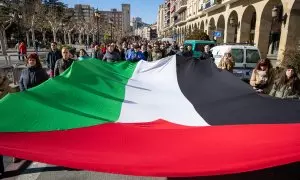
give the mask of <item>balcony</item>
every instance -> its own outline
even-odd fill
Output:
[[[187,0],[180,0],[178,5],[178,9],[175,11],[178,13],[180,13],[184,11],[185,9],[186,11],[187,5]]]

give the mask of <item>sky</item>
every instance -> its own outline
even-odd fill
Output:
[[[164,2],[164,0],[62,0],[64,3],[68,5],[68,7],[74,7],[74,4],[86,4],[90,5],[95,8],[97,8],[100,10],[109,10],[113,8],[118,8],[116,9],[121,10],[121,4],[123,3],[127,3],[131,5],[131,18],[134,17],[141,17],[143,21],[144,22],[150,24],[156,22],[158,11],[158,6]]]

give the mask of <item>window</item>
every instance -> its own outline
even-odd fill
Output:
[[[260,60],[260,56],[258,51],[256,50],[248,49],[246,52],[246,62],[249,63],[256,63]]]
[[[244,50],[242,49],[233,49],[231,50],[232,54],[233,57],[235,62],[238,63],[243,63],[244,55]]]

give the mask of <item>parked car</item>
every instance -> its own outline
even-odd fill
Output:
[[[211,49],[214,45],[215,47],[216,42],[215,41],[199,40],[188,40],[184,41],[184,46],[192,46],[193,53],[193,57],[195,58],[199,58],[200,57],[202,52],[204,52],[204,48],[206,45],[210,45]]]
[[[215,60],[215,64],[218,65],[218,64],[225,53],[227,51],[230,49],[235,62],[235,66],[233,72],[236,76],[243,80],[248,81],[249,81],[251,77],[252,71],[255,67],[257,63],[261,58],[261,55],[259,50],[257,47],[249,45],[235,44],[231,44],[233,45],[221,45],[213,47],[211,50]]]

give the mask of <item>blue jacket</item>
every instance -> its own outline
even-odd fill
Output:
[[[125,60],[132,61],[146,60],[144,54],[140,51],[136,52],[134,51],[130,51],[127,56],[129,58]]]
[[[20,91],[24,91],[31,88],[39,85],[46,81],[49,77],[45,70],[42,68],[34,67],[30,67],[22,70],[19,82],[19,85]]]

